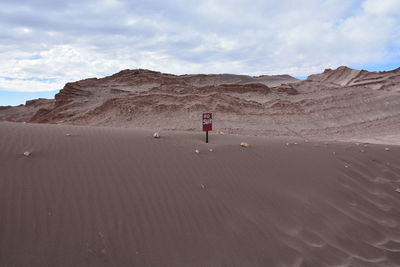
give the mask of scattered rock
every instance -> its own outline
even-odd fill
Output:
[[[249,147],[249,144],[245,142],[241,142],[240,145],[242,147]]]
[[[26,151],[22,154],[27,157],[31,155],[31,152],[27,151]]]
[[[195,151],[195,153],[199,153],[200,152],[197,148]]]
[[[160,136],[158,132],[156,132],[153,134],[153,138],[160,138]]]
[[[390,149],[389,148],[385,148],[385,151],[389,151]]]

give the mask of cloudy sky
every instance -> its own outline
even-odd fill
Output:
[[[51,96],[67,82],[90,77],[101,77],[126,69],[144,68],[176,74],[191,73],[237,73],[254,75],[267,74],[288,74],[299,77],[321,72],[326,68],[333,68],[342,65],[371,70],[390,70],[400,66],[400,0],[199,0],[78,0],[59,1],[53,0],[1,0],[0,5],[0,105],[15,104],[23,98],[36,94]]]

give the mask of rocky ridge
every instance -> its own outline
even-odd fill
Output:
[[[0,112],[0,120],[86,125],[155,128],[159,130],[199,130],[201,113],[206,111],[213,112],[215,129],[222,132],[262,135],[292,136],[345,139],[363,138],[368,139],[395,135],[399,132],[400,118],[400,69],[384,72],[371,72],[340,67],[334,70],[329,69],[320,74],[315,74],[302,81],[286,75],[252,77],[243,75],[220,74],[216,75],[175,75],[146,70],[125,70],[102,79],[92,78],[66,84],[53,100],[38,100],[28,101],[25,105],[16,107],[1,107]]]

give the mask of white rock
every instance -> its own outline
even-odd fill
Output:
[[[249,144],[245,142],[241,142],[240,145],[240,146],[245,147],[249,147]]]
[[[27,151],[26,151],[22,154],[25,156],[30,156],[31,152]]]
[[[332,152],[334,156],[335,154],[336,156],[336,152]]]
[[[71,134],[69,133],[64,134],[67,136],[71,136]]]
[[[200,184],[201,188],[205,190],[205,185],[204,184]]]
[[[294,145],[298,145],[297,141],[296,143],[295,141]]]
[[[286,143],[286,146],[289,146],[289,143]]]
[[[213,149],[210,148],[209,151],[212,152],[213,152]]]
[[[200,152],[197,148],[195,151],[195,153],[199,153]]]
[[[153,138],[160,138],[160,136],[158,132],[156,132],[153,134]]]
[[[385,151],[389,151],[390,149],[389,148],[385,148]]]
[[[400,193],[400,188],[397,188],[395,191],[399,193]]]

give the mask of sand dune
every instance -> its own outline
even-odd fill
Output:
[[[0,122],[0,266],[236,266],[400,266],[400,193],[396,192],[400,185],[400,147],[349,142],[318,142],[301,139],[273,138],[225,135],[210,135],[210,144],[205,144],[203,133],[171,132],[160,132],[161,138],[154,140],[152,131],[130,129]],[[239,142],[247,142],[250,147],[241,147]],[[30,152],[29,156],[22,155],[26,151]]]

